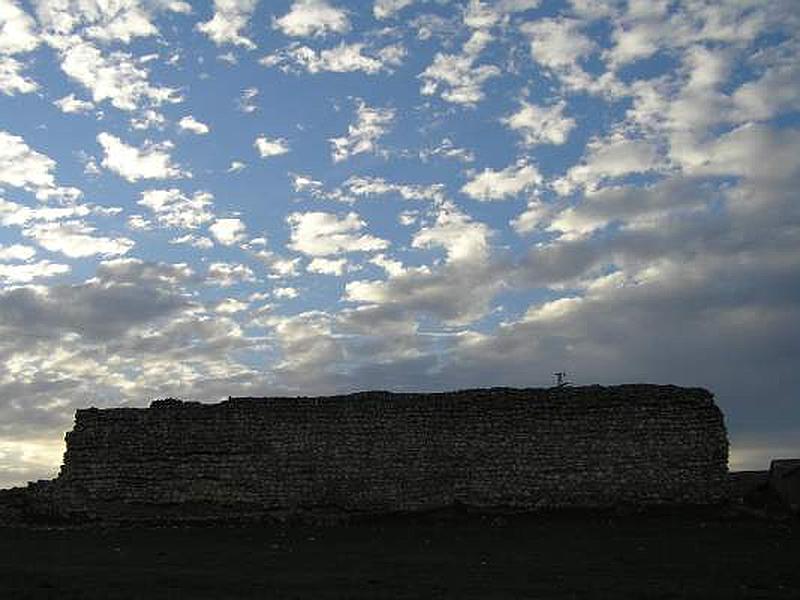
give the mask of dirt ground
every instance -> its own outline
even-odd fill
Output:
[[[267,525],[232,527],[0,530],[0,598],[109,599],[348,598],[548,598],[725,598],[800,598],[800,519],[768,520],[695,511],[689,512],[622,516],[602,513],[518,515],[437,514],[413,517],[389,517],[335,525]]]

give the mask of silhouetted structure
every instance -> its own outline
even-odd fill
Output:
[[[40,498],[39,506],[71,519],[139,520],[169,518],[231,518],[300,511],[386,512],[431,509],[458,503],[478,507],[582,507],[627,504],[708,504],[724,500],[728,445],[722,415],[708,391],[670,386],[629,385],[528,389],[494,388],[435,394],[398,394],[375,392],[320,398],[236,398],[214,405],[169,400],[152,402],[152,407],[78,410],[58,480],[29,488],[29,495]]]
[[[769,484],[771,488],[788,508],[794,512],[800,512],[800,459],[778,459],[771,462],[769,474]]]
[[[555,383],[556,387],[562,387],[566,386],[570,384],[567,380],[567,372],[554,372]]]

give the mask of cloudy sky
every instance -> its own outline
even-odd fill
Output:
[[[0,487],[54,474],[75,407],[137,405],[168,396],[214,401],[228,395],[322,394],[363,389],[436,390],[481,386],[550,386],[553,371],[567,371],[575,384],[651,382],[709,387],[718,396],[733,440],[732,467],[764,468],[770,456],[800,456],[800,34],[800,2],[777,0],[0,0]]]

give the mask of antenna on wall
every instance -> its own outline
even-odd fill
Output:
[[[566,379],[567,373],[565,372],[554,372],[555,383],[555,387],[559,387],[559,388],[568,386],[571,383]]]

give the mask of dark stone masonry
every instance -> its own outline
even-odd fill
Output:
[[[458,504],[479,507],[543,508],[667,504],[716,504],[726,498],[728,444],[722,415],[708,390],[654,385],[622,385],[536,389],[483,389],[427,394],[364,393],[320,398],[233,398],[215,405],[161,399],[147,408],[85,409],[76,412],[74,429],[68,433],[64,462],[57,480],[30,485],[26,490],[36,509],[74,520],[250,517],[308,511],[363,513],[426,510]]]

